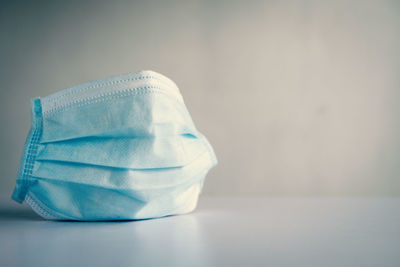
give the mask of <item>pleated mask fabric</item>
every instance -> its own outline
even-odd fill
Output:
[[[62,90],[46,97],[31,100],[31,128],[25,143],[12,199],[21,203],[25,201],[36,212],[45,219],[94,221],[99,220],[125,220],[146,219],[187,213],[195,209],[207,172],[218,163],[213,149],[205,137],[197,130],[185,105],[179,89],[173,81],[158,73],[151,71],[142,71],[94,81]]]

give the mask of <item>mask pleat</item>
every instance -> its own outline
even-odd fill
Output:
[[[78,103],[73,106],[66,107],[65,110],[43,113],[43,130],[41,143],[51,142],[91,136],[122,137],[165,136],[184,134],[196,134],[196,130],[189,114],[183,104],[179,102],[173,97],[162,92],[148,89],[144,89],[131,95],[118,95],[113,97],[96,100],[86,103]]]
[[[180,136],[162,137],[115,138],[108,138],[92,137],[44,144],[39,146],[36,159],[42,161],[46,160],[51,161],[62,161],[122,168],[141,169],[180,167],[185,165],[197,157],[207,149],[204,139],[185,135],[178,135]]]
[[[88,190],[86,185],[47,181],[40,181],[31,187],[30,193],[47,205],[45,207],[58,213],[77,220],[84,218],[87,220],[98,219],[107,219],[111,218],[122,219],[120,215],[126,213],[127,209],[134,211],[139,210],[145,205],[145,203],[134,197],[122,194],[117,190],[111,190],[98,187],[94,190]],[[92,208],[97,206],[101,206],[101,211]],[[118,198],[118,202],[114,201]]]
[[[76,184],[66,184],[43,181],[32,187],[31,193],[46,203],[48,208],[71,219],[82,220],[115,220],[146,219],[181,213],[180,209],[194,200],[197,201],[199,190],[201,183],[196,183],[189,185],[184,185],[162,195],[150,202],[145,202],[126,194],[122,194],[121,191],[99,188],[88,190],[86,185]],[[74,195],[69,193],[74,191]],[[101,206],[101,209],[95,208]],[[85,194],[79,194],[81,192]]]
[[[173,187],[195,179],[204,169],[208,170],[216,164],[212,156],[209,152],[205,152],[191,163],[183,167],[140,170],[136,170],[95,166],[68,163],[64,162],[54,162],[48,161],[36,163],[32,174],[33,178],[62,181],[87,185],[93,185],[98,187],[122,190],[144,191],[149,190],[153,190]]]

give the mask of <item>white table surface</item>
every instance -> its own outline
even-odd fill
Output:
[[[0,266],[182,266],[341,266],[378,266],[400,266],[400,198],[229,198],[201,197],[197,210],[190,214],[151,220],[124,222],[58,222],[44,221],[32,212],[28,207],[14,203],[7,197],[0,197]]]

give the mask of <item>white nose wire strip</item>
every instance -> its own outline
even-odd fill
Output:
[[[138,90],[153,89],[162,91],[175,97],[178,101],[183,102],[183,99],[176,84],[171,81],[163,75],[150,71],[145,71],[132,74],[123,75],[107,78],[102,80],[94,81],[66,89],[54,94],[45,97],[41,99],[43,113],[47,113],[80,103],[89,100],[99,98],[103,96],[112,95],[124,94]]]

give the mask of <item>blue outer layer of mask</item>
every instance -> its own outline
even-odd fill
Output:
[[[27,202],[38,214],[47,219],[64,220],[118,220],[145,219],[190,212],[196,207],[206,174],[217,162],[213,149],[203,135],[197,131],[186,108],[178,88],[171,80],[160,74],[150,71],[144,71],[91,82],[63,90],[43,98],[36,98],[31,101],[32,117],[31,129],[27,138],[21,160],[15,189],[12,198],[19,202]]]

